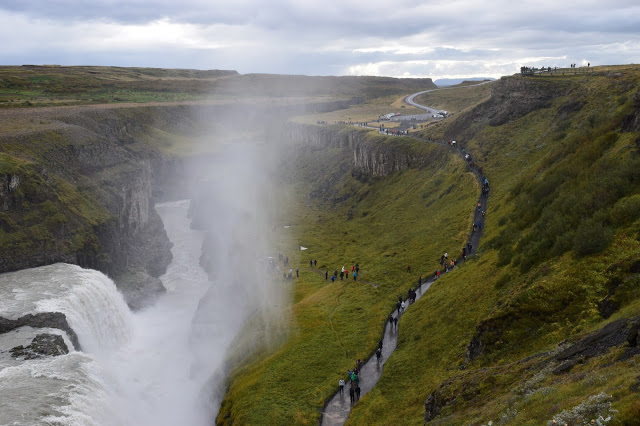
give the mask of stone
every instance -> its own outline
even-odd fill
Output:
[[[39,334],[33,339],[31,344],[25,347],[21,345],[13,348],[10,351],[12,357],[17,358],[24,357],[25,360],[41,358],[45,356],[56,356],[68,354],[69,350],[62,337],[62,336],[55,334]]]

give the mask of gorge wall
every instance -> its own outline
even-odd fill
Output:
[[[141,140],[154,129],[179,130],[177,124],[190,113],[187,108],[96,108],[88,109],[56,109],[19,111],[27,124],[18,131],[0,135],[1,156],[0,201],[0,271],[4,272],[60,262],[72,263],[98,270],[114,277],[131,307],[138,308],[151,295],[164,290],[158,278],[164,272],[171,258],[169,242],[160,219],[153,207],[153,188],[159,186],[180,167],[179,161]]]
[[[60,262],[70,263],[98,270],[112,277],[132,308],[138,308],[164,290],[159,279],[171,259],[170,246],[163,225],[153,206],[157,200],[192,198],[185,185],[191,161],[203,161],[203,156],[191,154],[198,138],[208,137],[215,125],[235,130],[237,126],[261,127],[262,131],[275,132],[285,118],[295,113],[320,112],[343,108],[363,100],[355,98],[330,101],[288,102],[258,105],[245,103],[136,106],[101,105],[77,107],[14,109],[0,111],[0,273]]]
[[[377,134],[369,129],[347,128],[340,126],[320,126],[292,123],[288,123],[284,129],[284,138],[295,143],[327,148],[346,148],[352,151],[354,168],[373,176],[386,176],[392,173],[414,167],[422,167],[434,164],[445,152],[444,147],[439,154],[425,151],[425,143],[409,137],[391,137]]]

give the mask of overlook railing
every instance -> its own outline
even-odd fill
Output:
[[[520,75],[528,76],[560,76],[583,75],[592,75],[595,68],[588,66],[583,66],[581,67],[560,68],[556,67],[542,67],[538,68],[534,67],[521,67]]]

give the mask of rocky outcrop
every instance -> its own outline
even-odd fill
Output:
[[[622,126],[622,130],[626,132],[640,132],[640,89],[638,89],[635,94],[633,98],[633,104],[634,108],[634,112],[625,117]]]
[[[79,351],[80,350],[80,346],[77,335],[69,325],[65,315],[59,312],[46,312],[48,313],[28,314],[17,319],[13,320],[0,317],[0,334],[6,333],[17,328],[25,326],[36,328],[56,328],[66,332],[75,349]]]
[[[608,354],[614,348],[622,349],[613,363],[627,360],[640,354],[640,315],[632,318],[613,321],[596,331],[583,336],[572,342],[562,341],[554,351],[536,354],[509,364],[501,364],[486,368],[469,369],[454,375],[441,383],[430,393],[425,401],[425,422],[429,422],[442,415],[445,407],[470,402],[474,404],[481,404],[489,398],[496,397],[490,393],[504,394],[506,388],[521,394],[532,393],[545,377],[567,374],[578,364],[586,363],[590,359]],[[485,343],[482,338],[486,334],[497,332],[490,322],[485,322],[478,327],[480,334],[475,337],[467,351],[467,360],[476,358],[482,354]],[[440,418],[441,423],[447,420]]]
[[[21,345],[13,348],[10,351],[12,357],[17,358],[22,358],[27,360],[41,358],[44,356],[57,356],[70,353],[62,337],[63,336],[52,334],[39,334],[33,339],[31,344],[25,347]]]
[[[340,127],[326,126],[318,126],[289,123],[285,128],[285,137],[289,140],[308,145],[330,148],[347,148],[353,152],[353,164],[355,168],[373,176],[386,176],[392,173],[414,167],[420,167],[430,164],[436,158],[429,158],[412,148],[413,139],[408,138],[379,136],[369,130],[351,129],[344,129]]]
[[[18,197],[13,196],[13,195],[20,184],[20,176],[17,174],[5,174],[0,176],[0,211],[5,211],[14,208],[16,208],[16,204],[21,203],[21,199]]]
[[[425,402],[425,414],[424,418],[425,422],[429,422],[439,415],[441,413],[443,406],[447,405],[448,401],[444,401],[439,391],[437,390],[430,394],[427,398]]]
[[[499,126],[518,119],[538,109],[551,107],[555,99],[569,94],[580,89],[575,84],[569,81],[564,81],[518,76],[506,76],[492,83],[491,98],[477,106],[470,111],[461,115],[445,129],[445,140],[455,139],[453,140],[463,141],[472,139],[484,125]],[[560,117],[580,110],[584,104],[579,95],[574,93],[574,103],[568,104],[560,111]]]

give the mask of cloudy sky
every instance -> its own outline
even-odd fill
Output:
[[[640,63],[640,0],[540,0],[536,1],[432,0],[147,0],[0,0],[0,65],[30,64],[105,65],[210,69],[234,69],[242,73],[254,72],[318,75],[379,75],[401,77],[453,78],[478,76],[493,77],[514,73],[523,65],[566,66],[570,65]]]

